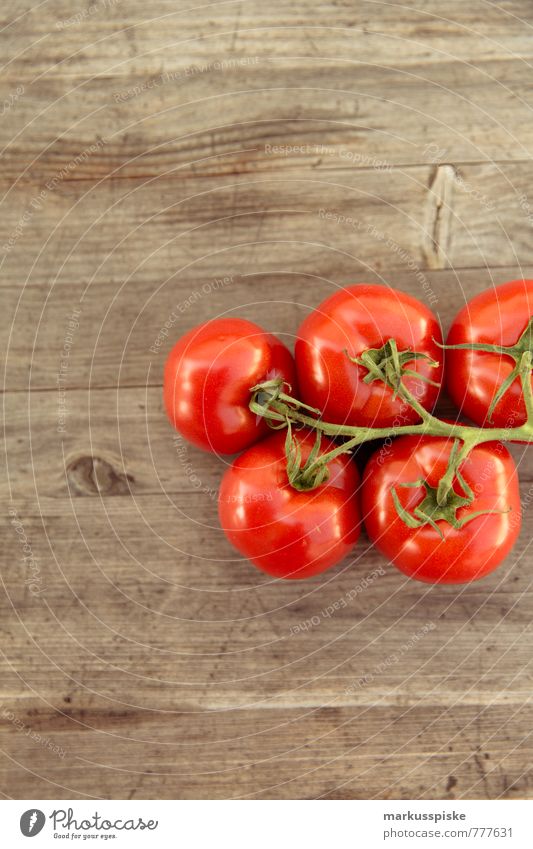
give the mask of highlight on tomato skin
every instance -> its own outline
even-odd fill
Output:
[[[236,454],[270,433],[269,425],[249,411],[250,388],[267,379],[282,378],[297,392],[294,360],[288,348],[278,339],[254,323],[240,318],[217,318],[193,328],[178,341],[169,353],[164,370],[164,405],[170,422],[186,440],[205,450],[221,454]]]
[[[513,358],[505,354],[468,350],[446,350],[447,389],[457,408],[479,426],[488,427],[516,427],[524,424],[527,418],[520,379],[516,377],[491,412],[490,407],[504,381],[510,376],[515,365]],[[533,280],[521,279],[507,282],[482,292],[471,300],[462,308],[453,321],[446,340],[446,345],[469,344],[487,344],[508,347],[516,344],[526,329],[533,314]]]
[[[443,353],[436,343],[442,341],[442,333],[436,317],[428,307],[410,295],[383,285],[357,284],[339,290],[329,297],[304,319],[297,333],[295,356],[302,401],[321,410],[325,421],[357,426],[389,427],[401,417],[402,424],[416,423],[419,415],[398,397],[391,388],[380,381],[366,382],[368,370],[352,361],[368,349],[379,349],[392,338],[396,340],[398,351],[415,351],[427,357],[406,363],[408,368],[421,376],[406,375],[402,381],[425,409],[432,409],[438,397],[440,384],[443,378]]]
[[[511,455],[502,443],[488,442],[474,447],[461,467],[461,473],[474,498],[472,505],[457,510],[457,520],[462,521],[476,511],[495,511],[475,518],[459,529],[440,519],[437,523],[439,532],[429,524],[409,528],[399,515],[394,503],[393,489],[397,494],[402,506],[412,517],[426,495],[423,486],[405,486],[422,479],[436,487],[445,472],[454,440],[440,437],[405,436],[394,440],[386,450],[380,449],[372,456],[365,469],[362,486],[362,511],[365,527],[372,543],[404,574],[423,582],[458,584],[475,581],[494,571],[510,552],[519,534],[521,525],[521,506],[517,470]],[[453,491],[460,493],[461,489],[456,480]]]
[[[285,441],[286,433],[281,431],[250,448],[233,462],[224,474],[219,492],[219,514],[221,527],[231,544],[257,567],[276,578],[303,579],[320,573],[332,567],[348,555],[357,541],[360,532],[359,475],[355,464],[348,455],[341,455],[329,463],[329,478],[315,489],[299,492],[289,484],[286,468]],[[306,461],[315,443],[315,433],[306,429],[295,431],[294,436],[301,450],[302,462]],[[319,452],[324,453],[336,446],[328,439],[322,438]]]

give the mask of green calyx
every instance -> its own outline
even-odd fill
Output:
[[[304,464],[302,466],[302,452],[298,440],[293,437],[292,422],[313,427],[317,424],[316,416],[320,416],[320,411],[301,402],[284,392],[284,382],[278,378],[252,387],[252,397],[248,408],[258,416],[265,418],[272,430],[287,429],[285,445],[287,479],[293,488],[299,491],[309,491],[318,487],[328,479],[329,473],[327,463],[333,452],[319,456],[323,433],[317,427],[315,442]]]
[[[455,529],[461,529],[472,520],[484,515],[491,515],[507,511],[493,511],[489,510],[472,512],[459,520],[457,516],[458,510],[464,507],[469,507],[474,501],[474,493],[460,472],[461,455],[458,449],[458,442],[455,441],[451,451],[447,469],[443,477],[436,486],[430,485],[425,479],[399,484],[398,487],[407,488],[414,488],[423,487],[426,493],[421,503],[415,507],[411,513],[402,506],[396,488],[392,487],[391,492],[396,511],[404,523],[410,528],[418,528],[429,524],[444,540],[444,535],[437,522],[444,521]],[[455,480],[460,487],[463,494],[459,494],[454,488]]]
[[[439,504],[437,496],[438,488],[430,485],[427,481],[421,479],[417,481],[399,484],[398,487],[425,487],[426,494],[422,502],[410,513],[401,505],[396,488],[392,487],[391,492],[396,510],[400,517],[409,528],[417,528],[429,524],[444,540],[444,535],[437,522],[443,520],[456,529],[460,529],[478,516],[494,514],[502,511],[476,511],[464,517],[460,521],[457,517],[457,512],[460,508],[470,506],[473,501],[473,496],[459,495],[454,489],[450,490],[444,505]],[[458,473],[457,480],[464,486],[464,481]]]
[[[274,379],[258,384],[250,389],[252,395],[248,408],[260,418],[264,418],[272,429],[282,429],[287,426],[290,416],[302,414],[299,420],[303,423],[314,426],[316,418],[320,416],[320,410],[307,405],[283,391],[286,385],[290,392],[291,387],[286,384],[282,379]]]
[[[426,360],[432,368],[437,368],[439,363],[431,359],[427,354],[410,350],[399,351],[395,339],[391,338],[380,348],[367,349],[360,356],[352,357],[345,351],[350,361],[365,368],[367,372],[362,382],[369,383],[379,380],[393,390],[395,398],[402,388],[402,377],[410,376],[421,380],[439,388],[440,384],[433,381],[416,371],[407,367],[408,363],[418,360]]]
[[[460,350],[477,351],[507,356],[514,360],[514,367],[507,377],[501,384],[493,397],[488,410],[487,420],[491,423],[494,410],[516,379],[520,377],[524,389],[524,379],[530,380],[533,360],[533,318],[532,316],[526,328],[515,344],[508,346],[480,343],[464,343],[453,345],[441,345],[437,342],[440,347],[446,350]]]
[[[316,431],[315,443],[304,464],[302,466],[302,454],[300,444],[292,437],[292,428],[289,420],[287,420],[287,434],[285,444],[285,450],[287,461],[286,469],[289,482],[292,487],[299,491],[309,491],[318,487],[328,479],[329,473],[327,463],[319,454],[322,437],[320,431]]]

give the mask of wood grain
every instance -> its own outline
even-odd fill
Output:
[[[0,482],[2,550],[0,609],[0,792],[13,798],[532,798],[531,617],[533,458],[524,446],[512,446],[520,474],[524,524],[517,546],[500,570],[473,587],[432,587],[404,579],[362,537],[352,556],[333,570],[304,583],[271,581],[234,553],[217,524],[217,488],[226,462],[188,447],[170,430],[161,405],[161,371],[166,354],[179,334],[211,316],[237,313],[268,326],[291,346],[301,318],[339,285],[375,280],[409,292],[433,308],[445,330],[462,304],[488,286],[533,273],[532,9],[527,0],[387,4],[346,0],[322,4],[225,0],[216,4],[55,1],[33,7],[11,0],[0,8],[4,66],[0,79],[2,171],[0,175],[0,327],[5,355],[2,391],[5,474]]]
[[[368,153],[369,145],[395,164],[419,162],[428,143],[435,143],[452,161],[528,158],[531,147],[530,94],[527,82],[532,56],[530,33],[532,14],[528,2],[506,2],[494,7],[485,3],[439,2],[392,4],[338,2],[309,7],[282,1],[269,10],[257,0],[222,2],[193,9],[188,3],[172,5],[160,0],[147,11],[142,3],[95,2],[90,15],[82,3],[55,2],[47,5],[47,14],[29,13],[8,28],[15,61],[6,69],[5,88],[22,83],[26,89],[12,115],[15,131],[1,128],[8,145],[6,164],[10,175],[49,173],[100,136],[111,137],[110,146],[90,164],[89,173],[106,171],[112,163],[129,173],[157,173],[193,147],[201,156],[276,143],[318,142]],[[38,131],[28,123],[39,113]],[[138,94],[120,100],[137,86]],[[272,159],[257,167],[271,167]]]
[[[147,372],[152,359],[154,372],[173,339],[170,335],[150,351],[169,318],[174,336],[206,317],[233,311],[260,320],[267,302],[273,317],[272,328],[290,342],[307,308],[314,307],[337,286],[359,280],[376,280],[404,288],[432,306],[446,328],[469,293],[500,281],[530,273],[533,261],[530,219],[519,203],[520,191],[533,198],[533,170],[529,165],[464,167],[463,183],[446,187],[432,165],[383,174],[343,170],[334,175],[278,179],[215,178],[174,184],[172,180],[126,181],[87,186],[83,181],[64,184],[47,198],[5,257],[3,266],[5,310],[0,318],[9,341],[6,386],[15,388],[27,378],[38,388],[54,386],[71,314],[80,309],[70,351],[69,386],[110,386],[160,382]],[[3,239],[8,240],[14,229],[11,218],[0,223]],[[498,210],[490,212],[480,198],[489,198]],[[21,202],[17,222],[25,212]]]

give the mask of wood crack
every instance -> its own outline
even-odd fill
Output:
[[[456,172],[452,165],[437,165],[432,173],[428,192],[424,227],[422,239],[422,253],[428,268],[441,270],[451,266],[449,255],[451,228],[453,187],[456,179]]]

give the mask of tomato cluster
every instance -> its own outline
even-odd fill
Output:
[[[519,439],[507,430],[531,425],[529,384],[524,384],[524,368],[530,367],[532,350],[533,280],[516,280],[484,292],[468,303],[455,318],[444,345],[437,317],[417,299],[385,286],[360,284],[341,289],[322,303],[303,322],[297,332],[294,358],[282,342],[252,322],[236,318],[216,318],[190,331],[171,349],[164,372],[164,402],[170,422],[192,444],[219,454],[239,454],[222,478],[219,497],[220,523],[232,545],[259,568],[278,578],[301,579],[324,571],[343,559],[357,542],[363,522],[371,542],[405,574],[427,582],[462,583],[481,578],[496,568],[510,551],[520,531],[521,515],[517,469],[501,438]],[[459,412],[483,428],[498,428],[494,441],[485,430],[445,424],[431,414],[443,381]],[[361,477],[345,439],[358,444],[381,438]],[[464,438],[462,453],[453,426],[473,434],[471,448]]]

